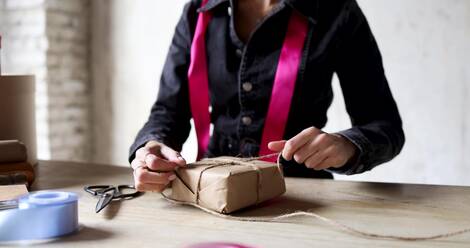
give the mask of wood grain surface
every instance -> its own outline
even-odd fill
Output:
[[[38,245],[52,247],[185,247],[191,244],[217,241],[238,243],[254,247],[446,247],[470,247],[470,233],[443,239],[411,242],[375,239],[366,239],[343,232],[312,218],[295,218],[278,223],[244,222],[224,219],[212,216],[192,207],[176,205],[166,202],[158,193],[147,193],[136,199],[113,202],[98,215],[94,211],[97,199],[82,190],[84,186],[98,184],[132,184],[132,171],[127,168],[103,165],[62,162],[41,161],[37,167],[37,180],[31,189],[36,190],[50,189],[71,191],[79,194],[79,218],[81,225],[80,231],[76,234]],[[412,236],[428,235],[470,227],[470,187],[353,182],[311,179],[295,179],[287,178],[287,194],[266,204],[237,213],[242,216],[263,217],[274,216],[299,210],[311,211],[361,230],[377,233]]]

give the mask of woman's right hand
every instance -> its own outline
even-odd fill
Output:
[[[136,189],[141,192],[147,191],[162,192],[172,180],[176,178],[174,170],[179,167],[186,167],[186,161],[181,157],[180,153],[161,143],[156,141],[149,141],[145,146],[137,150],[135,158],[130,165],[134,170],[134,180]]]

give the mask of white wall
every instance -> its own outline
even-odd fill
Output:
[[[359,180],[411,182],[438,184],[459,184],[470,185],[470,159],[468,155],[470,148],[470,115],[468,111],[470,90],[470,1],[462,0],[448,0],[444,1],[434,0],[423,1],[397,0],[392,1],[382,0],[357,0],[367,17],[381,49],[388,79],[402,115],[407,140],[403,152],[398,158],[371,171],[357,176],[340,178]],[[346,127],[350,124],[345,113],[343,99],[337,96],[330,112],[330,121],[328,129],[333,130]],[[342,95],[336,86],[336,96]]]
[[[363,175],[347,177],[347,179],[361,180],[470,185],[470,160],[465,152],[470,150],[470,115],[466,113],[470,91],[470,42],[470,0],[430,0],[426,1],[394,0],[358,0],[370,23],[383,54],[386,72],[404,120],[404,126],[407,137],[407,142],[401,155],[393,161]],[[101,131],[112,130],[111,151],[108,158],[113,163],[126,164],[127,150],[137,132],[147,117],[151,105],[155,99],[161,70],[173,31],[185,0],[161,1],[141,0],[135,1],[112,1],[113,17],[112,52],[116,55],[111,61],[113,69],[112,78],[113,86],[109,95],[112,101],[108,123]],[[344,109],[344,105],[337,82],[335,82],[335,101],[329,113],[330,120],[326,130],[335,131],[349,127],[349,120]],[[196,150],[194,136],[185,147],[183,155],[194,159]],[[98,153],[107,149],[96,147]],[[98,112],[94,118],[102,118]]]
[[[93,81],[94,112],[93,117],[94,126],[93,159],[97,162],[111,163],[123,165],[127,164],[128,150],[138,131],[147,119],[151,106],[155,100],[158,92],[158,85],[162,68],[176,24],[180,16],[185,0],[160,1],[148,0],[137,0],[103,1],[92,1],[94,25],[92,33]]]

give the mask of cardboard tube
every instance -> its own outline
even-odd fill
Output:
[[[35,114],[35,77],[31,75],[26,75],[22,76],[0,76],[0,140],[18,140],[26,145],[28,162],[34,165],[37,163],[36,127]]]
[[[5,140],[7,141],[0,140],[0,163],[6,163],[25,162],[27,159],[27,152],[26,148],[24,144],[16,140]]]

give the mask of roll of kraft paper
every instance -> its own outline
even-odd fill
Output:
[[[78,198],[76,194],[67,192],[45,191],[38,191],[19,198],[17,209],[6,210],[0,211],[0,242],[26,240],[34,240],[49,239],[73,233],[78,230]]]
[[[27,152],[26,148],[24,144],[17,140],[0,140],[0,163],[8,163],[23,162],[27,160]]]

